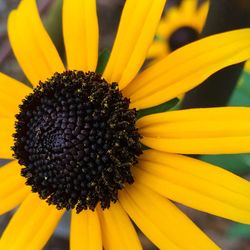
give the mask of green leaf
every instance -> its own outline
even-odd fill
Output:
[[[166,40],[164,38],[158,35],[155,35],[154,40],[155,41],[159,41],[164,42]]]
[[[238,84],[230,100],[229,105],[230,106],[250,106],[250,74],[246,72],[243,72],[240,79]]]
[[[162,104],[146,109],[139,110],[137,113],[137,119],[138,119],[144,116],[152,114],[164,112],[174,107],[179,101],[179,99],[177,98],[175,98],[171,100]]]
[[[57,28],[62,26],[62,7],[63,1],[61,0],[57,0],[59,1],[51,1],[51,3],[49,11],[45,12],[47,13],[44,17],[44,24],[51,38],[59,53],[63,58],[64,56],[64,51],[63,36],[62,29]]]
[[[151,149],[151,148],[141,143],[141,148],[143,151]]]
[[[98,59],[98,63],[96,71],[96,73],[101,74],[103,73],[107,64],[110,54],[111,53],[107,50],[109,49],[104,49],[100,54]]]
[[[237,223],[234,223],[229,229],[227,233],[228,237],[235,238],[243,238],[248,237],[249,239],[250,235],[250,225],[246,225]]]

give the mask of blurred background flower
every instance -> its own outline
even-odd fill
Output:
[[[173,51],[185,45],[198,39],[201,31],[205,22],[208,10],[209,1],[204,1],[200,3],[198,0],[184,0],[178,5],[173,5],[168,8],[159,25],[154,41],[151,46],[148,53],[148,59],[159,59],[163,57]]]

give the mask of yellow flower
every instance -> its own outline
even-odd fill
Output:
[[[8,24],[9,37],[15,56],[34,89],[0,73],[0,158],[13,160],[0,169],[0,215],[20,205],[0,239],[0,249],[41,249],[46,243],[66,209],[72,208],[70,239],[71,249],[126,249],[143,249],[129,217],[159,249],[219,249],[212,241],[171,202],[172,200],[202,211],[243,223],[250,223],[250,183],[218,167],[180,154],[213,154],[250,152],[250,108],[219,108],[173,111],[145,116],[135,122],[135,110],[145,109],[161,104],[198,85],[215,72],[225,67],[247,60],[250,54],[250,29],[244,29],[215,35],[183,47],[139,74],[165,4],[165,0],[127,0],[123,12],[112,52],[102,78],[95,73],[98,57],[98,29],[95,0],[63,0],[63,29],[67,60],[67,72],[40,19],[35,0],[22,0],[18,8],[10,14]],[[141,152],[139,138],[141,143],[152,149]],[[17,120],[14,129],[15,113]]]
[[[157,59],[161,58],[165,56],[174,50],[198,39],[199,34],[202,29],[207,15],[209,2],[207,1],[203,2],[198,8],[198,0],[183,0],[180,6],[175,6],[170,8],[162,19],[157,30],[155,38],[149,50],[147,57]]]

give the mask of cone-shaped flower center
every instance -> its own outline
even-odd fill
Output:
[[[191,27],[187,26],[183,26],[172,33],[173,34],[169,37],[169,41],[168,41],[170,48],[171,51],[173,51],[185,45],[195,41],[198,39],[199,34],[197,30]]]
[[[46,200],[49,204],[55,204],[58,209],[72,209],[76,207],[77,212],[87,209],[94,209],[99,201],[103,208],[108,208],[111,202],[117,201],[118,190],[122,189],[125,183],[133,184],[133,178],[130,171],[131,166],[136,163],[141,151],[139,140],[140,136],[135,126],[136,110],[129,108],[129,99],[123,97],[116,83],[109,84],[97,74],[91,72],[87,73],[79,71],[67,71],[61,74],[57,73],[50,79],[42,83],[25,99],[20,107],[20,112],[17,116],[14,150],[14,155],[22,166],[21,174],[28,179],[26,184],[31,186],[33,192],[37,192],[41,198]]]

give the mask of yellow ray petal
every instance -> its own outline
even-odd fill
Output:
[[[136,183],[127,187],[125,191],[120,193],[120,200],[122,205],[128,214],[147,237],[160,249],[188,249],[192,250],[199,249],[219,249],[205,234],[196,227],[194,223],[190,220],[178,209],[170,202],[151,190],[140,184]]]
[[[40,80],[43,81],[52,76],[56,72],[60,72],[64,71],[64,67],[62,62],[55,47],[52,42],[43,25],[39,16],[35,0],[22,0],[17,10],[12,11],[8,19],[8,32],[11,45],[15,55],[19,63],[27,77],[34,86],[38,84]]]
[[[166,124],[162,124],[152,125],[145,128],[140,129],[139,132],[142,135],[148,137],[174,138],[199,138],[228,137],[239,136],[250,135],[250,121],[230,121],[230,123],[226,123],[225,121],[208,121],[204,122],[198,121],[192,121],[190,122],[182,122]]]
[[[97,63],[98,55],[98,23],[96,11],[96,0],[64,0],[63,5],[63,28],[64,40],[68,64],[68,68],[72,70],[95,71]]]
[[[131,108],[135,108],[140,109],[158,105],[184,93],[189,90],[202,83],[204,80],[217,71],[227,66],[246,60],[250,57],[250,29],[241,29],[211,36],[187,45],[175,51],[157,63],[147,69],[132,81],[127,88],[123,90],[124,94],[131,99]]]
[[[124,88],[136,75],[143,63],[150,45],[154,36],[166,0],[141,0],[135,1],[131,0],[127,0],[123,11],[119,27],[113,49],[108,63],[104,73],[104,78],[110,82],[118,82],[120,89]]]
[[[11,117],[18,113],[18,107],[23,99],[27,95],[31,92],[31,88],[30,88],[26,86],[22,83],[2,73],[0,73],[0,116]]]
[[[208,13],[209,7],[209,3],[210,5],[209,1],[205,1],[198,9],[197,18],[197,24],[199,28],[200,31],[203,27]]]
[[[186,1],[182,1],[182,2],[179,8],[180,8],[180,12],[184,15],[187,16],[191,16],[195,15],[195,14],[197,10],[197,0],[184,0]]]
[[[247,107],[220,107],[216,108],[198,108],[182,110],[166,112],[145,116],[137,121],[136,126],[139,128],[144,128],[148,126],[155,125],[173,123],[181,122],[196,121],[203,121],[204,123],[208,121],[225,121],[229,122],[237,120],[242,121],[250,121],[250,109]]]
[[[42,249],[46,243],[53,232],[62,215],[63,215],[63,211],[58,211],[54,206],[50,206],[44,201],[39,198],[37,194],[30,194],[25,200],[17,211],[14,215],[4,232],[0,240],[0,249],[6,249],[10,250],[25,249],[27,250]]]
[[[25,178],[24,178],[20,175],[21,167],[18,163],[17,161],[13,161],[0,168],[0,201],[1,199],[0,208],[0,215],[11,210],[12,209],[22,202],[27,195],[30,191],[29,189],[25,184]]]
[[[168,28],[167,17],[164,13],[163,15],[160,22],[159,23],[156,31],[155,38],[157,42],[161,42],[165,43],[166,41],[166,37],[168,33]],[[168,14],[175,16],[177,18],[179,17],[175,15],[178,13],[176,11],[178,10],[175,8],[171,8],[170,10],[169,8]]]
[[[13,136],[12,136],[15,131],[15,118],[13,117],[11,118],[1,118],[0,121],[0,158],[7,159],[11,159],[14,157],[12,156],[13,152],[11,148],[14,144]]]
[[[0,117],[11,117],[16,116],[14,115],[18,113],[18,105],[21,104],[21,98],[20,102],[19,102],[10,95],[2,93],[0,89]]]
[[[16,160],[15,160],[11,162],[2,167],[0,167],[0,200],[1,200],[6,196],[19,188],[25,185],[25,178],[21,176],[21,167]]]
[[[4,213],[8,212],[13,209],[17,206],[27,197],[30,192],[30,191],[27,186],[24,186],[15,191],[2,199],[1,198],[0,209],[0,215],[4,214]],[[0,245],[1,247],[1,242]]]
[[[250,61],[247,61],[245,65],[245,68],[244,68],[249,74],[250,72]]]
[[[231,173],[216,166],[185,156],[173,154],[169,154],[152,150],[148,150],[141,156],[138,168],[134,168],[134,172],[136,182],[142,183],[162,195],[170,199],[199,210],[243,223],[250,223],[250,182],[247,181]]]
[[[174,22],[179,21],[180,19],[179,7],[178,6],[174,6],[170,8],[168,12],[167,12],[163,18],[164,24],[165,25],[161,28],[161,23],[160,23],[159,28],[159,30],[160,28],[163,33],[162,34],[165,34],[165,37],[168,33],[169,35],[169,32],[165,33],[164,32],[164,31],[163,27],[165,26],[166,29],[168,29],[168,24]]]
[[[140,242],[133,226],[127,215],[119,203],[118,201],[116,204],[112,203],[109,209],[101,210],[103,209],[98,209],[98,213],[100,218],[104,248],[106,249],[113,250],[138,249],[142,249]]]
[[[148,52],[147,57],[150,58],[160,58],[165,57],[163,56],[167,53],[167,49],[165,43],[165,42],[160,41],[158,42],[154,42],[151,46]]]
[[[140,140],[143,144],[149,147],[160,151],[172,153],[189,154],[229,154],[250,153],[250,147],[249,143],[250,139],[250,136],[234,136],[230,137],[210,138],[160,138],[144,137]]]
[[[232,153],[243,153],[250,152],[250,147],[247,142],[250,137],[250,108],[225,107],[227,108],[194,109],[179,111],[168,112],[160,114],[151,115],[147,117],[140,119],[137,124],[140,133],[143,137],[141,142],[150,147],[161,151],[188,154],[209,154]]]
[[[80,214],[76,214],[75,210],[73,211],[72,212],[71,222],[70,235],[70,249],[73,250],[83,250],[87,249],[96,250],[101,250],[102,248],[101,230],[100,225],[99,219],[97,213],[98,212],[93,212],[89,210],[81,212]]]

